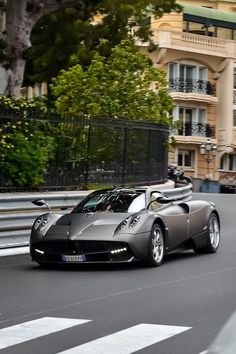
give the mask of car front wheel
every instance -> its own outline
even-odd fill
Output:
[[[156,224],[154,224],[152,228],[152,230],[150,234],[149,245],[149,256],[147,262],[148,265],[154,267],[160,266],[163,261],[164,255],[164,237],[162,229],[160,225]]]

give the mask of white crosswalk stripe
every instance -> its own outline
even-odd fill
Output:
[[[162,325],[141,323],[137,325],[111,334],[69,349],[56,354],[109,354],[130,354],[181,333],[190,329],[192,327],[174,326]],[[26,322],[5,328],[0,329],[0,350],[15,345],[22,343],[76,326],[92,321],[87,319],[78,319],[49,317],[43,317],[38,319]]]
[[[16,325],[10,327],[4,328],[0,330],[0,349],[6,348],[10,346],[22,343],[39,337],[53,333],[75,326],[88,322],[91,320],[79,319],[62,318],[50,317],[44,317],[39,319],[26,322]]]
[[[173,336],[178,334],[191,328],[192,327],[168,326],[159,325],[151,324],[147,324],[143,323],[145,324],[140,324],[98,339],[73,348],[67,350],[59,353],[58,354],[102,354],[129,354],[142,349],[146,347]]]

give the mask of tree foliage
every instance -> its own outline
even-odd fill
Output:
[[[19,97],[24,75],[26,61],[25,56],[26,51],[31,45],[31,33],[33,28],[39,19],[48,14],[61,8],[74,7],[82,21],[87,20],[91,20],[93,16],[99,13],[105,16],[106,19],[110,19],[111,24],[118,21],[116,15],[120,9],[124,9],[123,14],[126,13],[125,19],[133,18],[138,23],[146,18],[147,9],[160,16],[164,13],[178,8],[175,0],[122,0],[62,0],[1,0],[0,5],[0,47],[3,51],[0,57],[0,94],[8,94],[12,96]],[[116,28],[114,28],[113,35],[111,31],[109,36],[117,36]],[[122,15],[119,19],[123,22],[124,19]],[[47,34],[51,37],[51,32]]]
[[[33,29],[31,38],[32,46],[26,53],[27,62],[27,66],[25,78],[25,84],[44,81],[50,82],[51,78],[57,76],[61,69],[67,69],[73,65],[73,55],[75,53],[80,63],[84,69],[89,65],[96,52],[108,56],[112,47],[120,43],[120,41],[128,37],[132,28],[136,28],[135,34],[144,41],[149,41],[151,33],[149,21],[150,13],[160,17],[165,12],[181,9],[174,0],[145,0],[141,1],[133,0],[117,1],[111,0],[91,1],[86,1],[85,6],[81,9],[72,8],[60,9],[41,18]],[[99,14],[101,21],[95,22],[93,16]],[[106,45],[100,45],[102,39],[106,39]],[[150,49],[152,44],[150,41]]]
[[[29,122],[19,120],[19,121],[13,123],[10,121],[3,125],[0,131],[0,143],[1,141],[0,151],[1,163],[3,163],[3,167],[5,182],[5,186],[24,187],[32,188],[38,186],[44,182],[44,176],[50,157],[52,157],[54,149],[54,142],[52,137],[48,135],[49,127],[47,123],[29,121]]]
[[[25,52],[30,46],[30,36],[33,27],[41,17],[61,7],[74,6],[78,9],[80,9],[84,6],[84,2],[81,0],[62,0],[64,1],[52,0],[1,0],[0,3],[0,47],[3,48],[3,55],[1,56],[0,67],[0,94],[8,94],[15,97],[19,97],[25,69]]]
[[[27,100],[22,98],[15,100],[0,95],[0,107],[2,116],[7,113],[9,118],[0,126],[0,165],[3,171],[4,177],[4,186],[25,187],[32,188],[38,186],[44,182],[44,176],[47,170],[48,164],[54,153],[55,148],[55,144],[50,123],[45,120],[31,120],[32,111],[38,113],[38,115],[45,115],[46,111],[46,107],[44,103],[37,99]]]
[[[168,113],[172,107],[172,101],[167,89],[165,74],[162,70],[153,67],[149,59],[138,51],[131,40],[123,40],[121,43],[113,48],[110,56],[106,58],[97,53],[86,71],[79,63],[67,70],[63,70],[59,76],[54,79],[51,87],[52,92],[56,99],[56,108],[58,113],[67,116],[94,117],[112,118],[155,121],[163,123],[169,123],[169,117]]]

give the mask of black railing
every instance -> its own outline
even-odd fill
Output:
[[[170,79],[169,82],[169,90],[172,92],[194,93],[206,94],[207,95],[215,96],[216,92],[216,88],[215,84],[205,80],[200,80],[188,79],[182,80],[184,79],[175,78],[177,79]]]
[[[45,145],[50,138],[54,147],[49,160],[42,170],[43,181],[32,189],[41,190],[83,189],[102,185],[121,185],[162,183],[167,180],[168,152],[167,144],[169,135],[168,127],[160,124],[137,121],[128,121],[113,119],[96,119],[63,118],[58,116],[47,116],[33,112],[21,116],[0,110],[0,135],[11,132],[18,122],[28,122],[29,126],[28,131],[37,127],[44,137]],[[1,154],[0,159],[0,191],[28,190],[32,188],[29,183],[19,186],[15,171],[15,180],[13,180],[9,166],[10,154]],[[37,143],[33,148],[38,154],[35,161],[29,161],[32,166],[32,174],[36,165],[40,150],[44,146]],[[20,170],[25,168],[20,161],[14,161],[15,166]],[[27,134],[26,147],[31,138],[30,134],[23,132]]]
[[[208,124],[198,123],[185,123],[180,125],[182,126],[171,130],[171,134],[175,135],[188,136],[201,136],[205,137],[214,138],[215,136],[215,127]]]

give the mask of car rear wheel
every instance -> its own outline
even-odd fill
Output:
[[[152,230],[150,234],[149,245],[149,256],[147,262],[148,265],[154,267],[159,266],[162,264],[164,256],[164,237],[162,229],[160,225],[158,224],[154,224],[152,228]]]
[[[214,213],[212,213],[209,218],[208,223],[208,231],[207,238],[206,242],[207,242],[206,246],[202,248],[197,248],[193,250],[197,253],[215,253],[217,250],[219,246],[220,242],[220,227],[218,218],[216,214]]]

